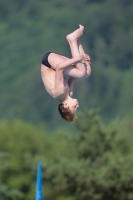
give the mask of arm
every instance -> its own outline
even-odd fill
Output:
[[[90,76],[91,74],[91,65],[90,67],[91,63],[91,60],[89,55],[85,54],[85,58],[84,56],[85,60],[86,70],[86,75],[82,78],[86,78]]]
[[[73,89],[75,78],[73,77],[69,77],[68,81],[69,89],[69,95],[72,96],[73,94]]]
[[[71,77],[80,78],[86,78],[90,76],[91,72],[91,68],[90,63],[91,65],[90,58],[87,54],[84,54],[84,58],[83,62],[82,62],[78,64],[80,66],[81,70],[77,69],[77,66],[75,65],[68,66],[68,67],[64,69],[65,76],[66,75],[67,75]],[[84,70],[85,68],[85,72]]]
[[[58,69],[63,70],[67,67],[75,63],[83,60],[84,58],[84,56],[82,55],[80,55],[71,59],[69,59],[58,64],[57,63],[56,70]]]

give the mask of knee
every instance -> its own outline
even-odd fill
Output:
[[[91,74],[91,67],[87,67],[86,70],[87,71],[83,74],[82,74],[81,78],[88,78]]]
[[[91,74],[91,69],[90,64],[87,68],[86,73],[89,77]]]
[[[85,71],[80,71],[79,76],[79,78],[84,78],[82,77],[86,76],[86,71],[84,70]]]

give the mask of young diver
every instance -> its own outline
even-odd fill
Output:
[[[59,99],[60,103],[58,107],[58,109],[62,118],[69,122],[71,122],[74,120],[76,111],[79,106],[78,100],[73,98],[72,99],[73,91],[73,87],[75,78],[87,78],[91,73],[90,61],[90,57],[85,53],[79,38],[83,35],[84,26],[80,25],[79,24],[79,28],[73,32],[66,36],[66,38],[69,44],[72,56],[72,58],[70,59],[61,55],[57,54],[53,52],[49,52],[45,54],[42,60],[41,69],[41,74],[45,89],[53,98],[55,98]],[[68,81],[65,80],[64,75],[68,75],[69,77]]]

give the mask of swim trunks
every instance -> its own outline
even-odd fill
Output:
[[[48,61],[48,57],[50,53],[53,53],[51,52],[47,52],[44,56],[42,60],[42,64],[48,67],[48,68],[52,68],[52,67]]]

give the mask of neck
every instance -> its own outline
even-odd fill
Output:
[[[67,102],[72,99],[68,94],[67,96],[64,100],[60,101],[63,103]]]

